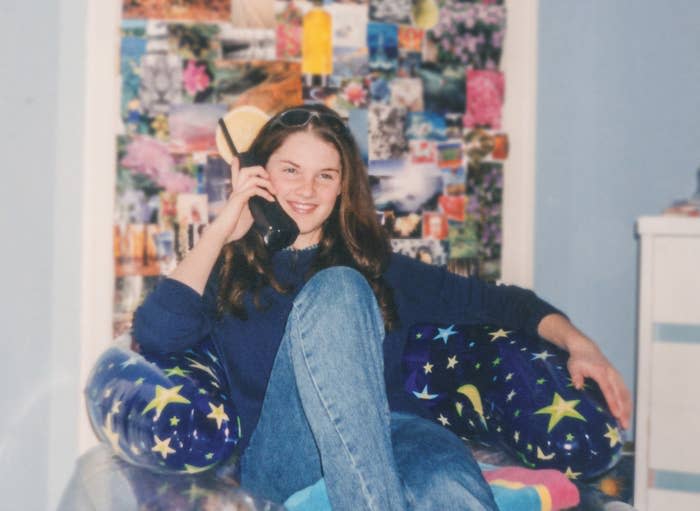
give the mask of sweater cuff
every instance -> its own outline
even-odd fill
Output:
[[[198,312],[205,312],[205,306],[203,298],[199,293],[189,286],[175,279],[170,278],[166,278],[159,283],[154,292],[156,301],[165,309],[173,313],[180,314],[192,314],[193,311]]]
[[[550,314],[558,314],[563,316],[568,319],[568,317],[565,313],[546,302],[541,299],[537,305],[529,316],[525,329],[530,334],[539,337],[538,328],[539,324],[544,317]]]

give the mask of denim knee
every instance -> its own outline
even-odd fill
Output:
[[[293,302],[293,313],[290,317],[294,320],[307,324],[321,322],[327,325],[332,324],[345,324],[354,319],[360,319],[364,316],[368,317],[372,323],[381,318],[378,305],[372,289],[364,276],[356,270],[342,266],[336,266],[322,270],[317,273],[306,283]],[[383,322],[380,321],[382,329],[380,333],[383,339]]]
[[[366,279],[361,273],[352,268],[344,266],[334,266],[322,270],[313,275],[304,286],[294,301],[295,305],[304,303],[311,298],[323,304],[333,304],[345,297],[353,298],[359,296],[373,297],[373,292]]]

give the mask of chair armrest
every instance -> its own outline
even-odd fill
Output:
[[[216,357],[211,340],[206,340],[194,349],[175,354],[139,354],[122,347],[111,347],[100,356],[89,377],[85,392],[88,412],[93,428],[99,439],[109,445],[118,456],[135,465],[163,472],[195,473],[207,470],[230,457],[240,437],[240,423],[234,406],[227,394],[225,374]]]
[[[553,468],[563,471],[572,478],[592,478],[611,468],[620,458],[622,449],[620,426],[607,408],[600,392],[594,382],[588,380],[582,391],[573,388],[566,365],[568,354],[551,344],[520,331],[509,331],[493,325],[415,325],[410,331],[403,359],[405,389],[423,404],[435,419],[461,437],[503,447],[530,468]]]

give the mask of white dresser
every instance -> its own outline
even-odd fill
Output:
[[[700,218],[658,216],[639,218],[637,225],[640,243],[639,306],[637,373],[635,484],[635,507],[641,511],[700,511]]]

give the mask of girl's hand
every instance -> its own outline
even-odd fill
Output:
[[[578,389],[583,388],[585,378],[592,378],[600,388],[613,416],[617,418],[624,429],[629,427],[632,408],[632,402],[631,395],[621,375],[612,365],[592,340],[579,333],[580,338],[568,341],[570,357],[567,366],[570,373],[574,387]]]
[[[256,166],[240,168],[238,159],[234,158],[231,165],[232,187],[232,192],[221,212],[214,221],[224,232],[226,236],[226,243],[239,240],[247,233],[253,224],[253,218],[248,205],[248,201],[252,196],[257,195],[273,202],[275,191],[269,179],[269,175],[263,166]]]
[[[211,272],[224,244],[228,242],[237,240],[244,236],[253,224],[252,216],[248,207],[248,201],[254,194],[273,201],[274,190],[265,168],[258,166],[240,169],[238,159],[234,158],[231,166],[233,190],[222,210],[216,218],[204,231],[202,235],[195,245],[171,273],[170,277],[183,283],[202,295]]]
[[[621,375],[612,365],[593,341],[574,326],[564,315],[553,313],[545,316],[540,322],[537,329],[539,336],[568,351],[570,356],[567,365],[574,387],[579,390],[583,388],[585,378],[592,378],[600,388],[613,416],[618,419],[622,427],[626,429],[629,427],[632,408],[632,399]]]

